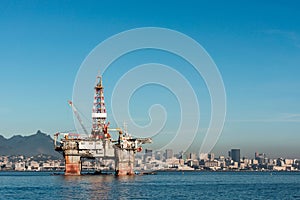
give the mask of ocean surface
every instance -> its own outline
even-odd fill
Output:
[[[148,175],[120,177],[116,177],[112,175],[95,175],[73,176],[53,175],[47,172],[0,172],[0,199],[100,199],[300,199],[300,172],[200,172],[159,172],[155,175]]]

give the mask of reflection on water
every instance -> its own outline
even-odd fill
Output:
[[[76,198],[80,197],[86,199],[109,199],[112,197],[111,194],[117,193],[121,195],[118,197],[126,197],[130,196],[130,185],[133,184],[138,176],[125,176],[103,175],[85,175],[81,176],[61,176],[65,182],[64,188],[65,190],[63,192],[65,197],[74,197],[74,194],[76,194]],[[78,194],[78,191],[86,191],[84,192]],[[115,191],[110,191],[113,189]]]

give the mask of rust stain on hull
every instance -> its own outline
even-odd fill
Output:
[[[65,175],[81,175],[81,164],[80,157],[76,156],[67,156],[66,154],[65,159]]]

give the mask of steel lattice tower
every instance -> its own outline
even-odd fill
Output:
[[[94,101],[93,105],[92,120],[92,137],[99,138],[104,138],[105,131],[106,125],[106,120],[107,116],[104,99],[104,88],[102,85],[102,76],[97,76],[98,83],[96,85],[94,89],[95,89]]]

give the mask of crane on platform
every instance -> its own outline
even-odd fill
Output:
[[[57,140],[60,133],[54,134],[54,138],[55,150],[63,154],[65,162],[65,175],[80,175],[82,170],[82,158],[95,159],[113,159],[115,164],[115,171],[116,175],[134,175],[134,160],[136,152],[142,151],[142,144],[151,143],[153,139],[149,138],[136,138],[128,134],[126,127],[124,123],[124,129],[120,128],[109,128],[110,122],[106,123],[107,115],[104,99],[104,88],[102,84],[102,76],[98,76],[96,84],[94,88],[95,92],[94,97],[92,115],[92,130],[90,134],[85,127],[78,111],[71,100],[68,103],[80,124],[81,127],[88,137],[82,137],[78,134],[69,133],[65,133],[63,138],[60,139],[59,144]],[[118,132],[119,136],[117,140],[112,140],[109,131],[114,132]]]
[[[80,124],[80,125],[87,136],[88,134],[89,136],[89,134],[84,125],[83,126],[83,121],[82,121],[78,112],[78,111],[74,105],[72,101],[69,100],[68,103],[72,109],[74,114],[75,114],[76,117]]]

